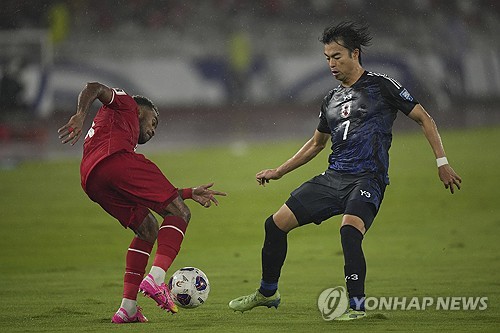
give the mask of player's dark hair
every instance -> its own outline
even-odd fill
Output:
[[[363,47],[369,46],[372,38],[369,32],[369,28],[367,24],[361,24],[350,21],[346,21],[335,25],[333,24],[325,28],[322,35],[319,39],[324,45],[334,42],[348,49],[350,55],[355,49],[359,49],[359,63],[362,64],[361,59],[361,54],[363,50]]]
[[[157,117],[159,117],[159,113],[158,109],[150,99],[144,96],[138,95],[134,95],[133,98],[137,104],[142,106],[146,106],[152,109],[155,113]]]

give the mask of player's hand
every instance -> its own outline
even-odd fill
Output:
[[[206,208],[209,208],[213,202],[218,207],[218,201],[215,197],[215,195],[226,196],[226,193],[210,189],[215,183],[208,183],[210,184],[201,185],[193,188],[192,195],[192,199],[200,204]]]
[[[460,190],[460,186],[462,181],[461,177],[453,170],[449,164],[447,164],[438,168],[438,172],[440,180],[442,181],[446,189],[450,189],[451,194],[453,194],[455,190],[454,187],[456,186],[457,189]]]
[[[270,180],[277,180],[279,179],[283,176],[277,172],[277,169],[267,169],[261,171],[256,174],[256,179],[259,185],[265,186],[266,183],[269,183]]]
[[[59,138],[63,144],[70,142],[71,145],[74,145],[79,139],[81,135],[85,116],[81,114],[77,113],[71,117],[67,124],[62,127],[58,130]]]

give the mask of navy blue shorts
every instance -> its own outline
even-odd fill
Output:
[[[332,170],[328,170],[304,183],[298,188],[292,192],[290,198],[286,201],[286,205],[292,210],[300,226],[311,223],[319,224],[333,216],[343,214],[348,214],[358,216],[363,220],[367,231],[370,227],[378,211],[383,198],[386,185],[376,179],[373,175],[368,173],[355,175],[351,174],[345,174]]]

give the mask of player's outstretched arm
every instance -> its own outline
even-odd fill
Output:
[[[325,148],[330,136],[329,134],[323,133],[316,130],[312,138],[306,142],[298,152],[292,157],[280,166],[278,168],[262,170],[256,174],[256,179],[259,185],[265,186],[271,180],[277,180],[286,174],[305,164],[311,160],[320,152]]]
[[[58,130],[59,138],[64,145],[69,142],[73,146],[79,139],[82,133],[82,130],[85,118],[93,101],[99,99],[104,104],[108,104],[111,100],[113,96],[113,92],[111,88],[97,82],[88,82],[80,93],[78,97],[77,109],[75,115],[72,116],[68,122]]]
[[[224,192],[219,191],[210,189],[215,183],[208,183],[210,184],[201,185],[193,188],[189,188],[180,190],[180,194],[183,199],[191,199],[197,202],[206,208],[209,208],[213,202],[217,207],[219,203],[215,197],[216,195],[220,196],[224,196],[228,195]]]
[[[448,188],[453,195],[455,188],[459,189],[462,181],[461,177],[457,174],[449,164],[445,154],[443,144],[435,123],[431,116],[430,116],[420,104],[417,104],[409,114],[409,117],[415,121],[421,126],[426,137],[434,152],[437,162],[439,177],[447,190]]]

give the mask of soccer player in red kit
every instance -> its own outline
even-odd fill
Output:
[[[83,156],[80,169],[82,187],[91,200],[95,201],[107,212],[118,220],[123,227],[131,229],[136,234],[127,251],[122,304],[112,319],[113,323],[147,322],[147,320],[137,305],[137,295],[139,291],[155,300],[158,305],[169,312],[176,313],[177,309],[171,298],[165,279],[166,272],[177,255],[183,239],[191,216],[190,211],[184,202],[185,199],[192,199],[207,208],[218,202],[214,195],[225,195],[225,193],[210,189],[213,183],[191,188],[179,189],[173,186],[156,165],[140,154],[135,153],[136,145],[147,143],[155,134],[159,115],[157,107],[148,98],[141,96],[130,96],[121,89],[111,88],[97,82],[88,83],[79,94],[76,113],[58,132],[63,144],[70,142],[73,146],[81,136],[84,120],[92,103],[97,99],[104,104],[97,113],[84,141]],[[158,245],[150,273],[144,278],[146,266],[154,244],[157,239]],[[160,227],[151,211],[158,213],[164,219]]]

